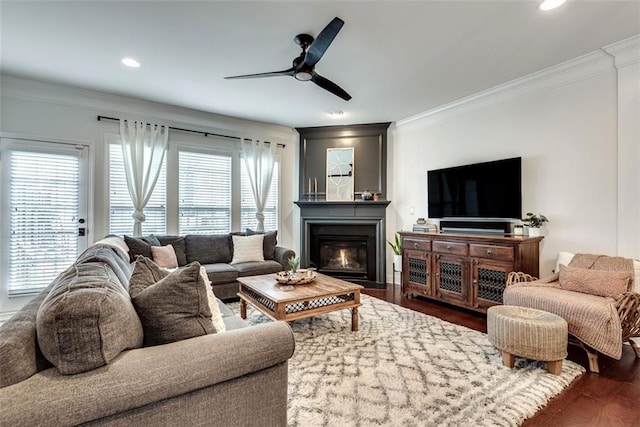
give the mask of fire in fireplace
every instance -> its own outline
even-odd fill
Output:
[[[366,275],[367,267],[367,243],[366,239],[358,238],[352,238],[346,239],[341,237],[339,240],[325,236],[321,241],[320,245],[319,270],[329,272],[359,272]]]
[[[310,260],[312,265],[317,268],[319,272],[344,279],[367,282],[375,281],[376,267],[376,253],[375,226],[367,225],[344,225],[333,224],[331,225],[312,225],[310,236]]]

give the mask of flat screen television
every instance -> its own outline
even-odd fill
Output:
[[[521,157],[513,158],[428,171],[428,218],[481,218],[504,219],[520,219],[522,206],[521,195]]]

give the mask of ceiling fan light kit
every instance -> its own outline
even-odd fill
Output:
[[[301,54],[293,60],[292,67],[286,70],[270,72],[225,77],[225,79],[235,79],[258,78],[280,76],[291,76],[300,81],[311,81],[322,88],[347,101],[351,99],[350,95],[336,84],[320,75],[315,72],[315,66],[322,57],[344,24],[340,18],[336,17],[320,32],[316,38],[308,34],[299,34],[294,37],[294,41],[302,48]]]

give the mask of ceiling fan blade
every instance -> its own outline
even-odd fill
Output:
[[[324,89],[345,100],[348,101],[352,98],[350,95],[336,84],[329,80],[321,76],[314,72],[313,72],[311,81],[312,81],[319,86]]]
[[[293,67],[289,69],[280,71],[261,73],[233,76],[224,77],[224,79],[239,79],[260,78],[266,77],[283,76],[293,76],[295,71]]]
[[[304,64],[313,67],[322,57],[344,24],[344,21],[337,17],[335,17],[319,34],[308,48],[305,57]]]

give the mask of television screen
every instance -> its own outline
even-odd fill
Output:
[[[444,218],[448,217],[517,219],[521,219],[521,157],[428,171],[428,217],[433,218]]]

